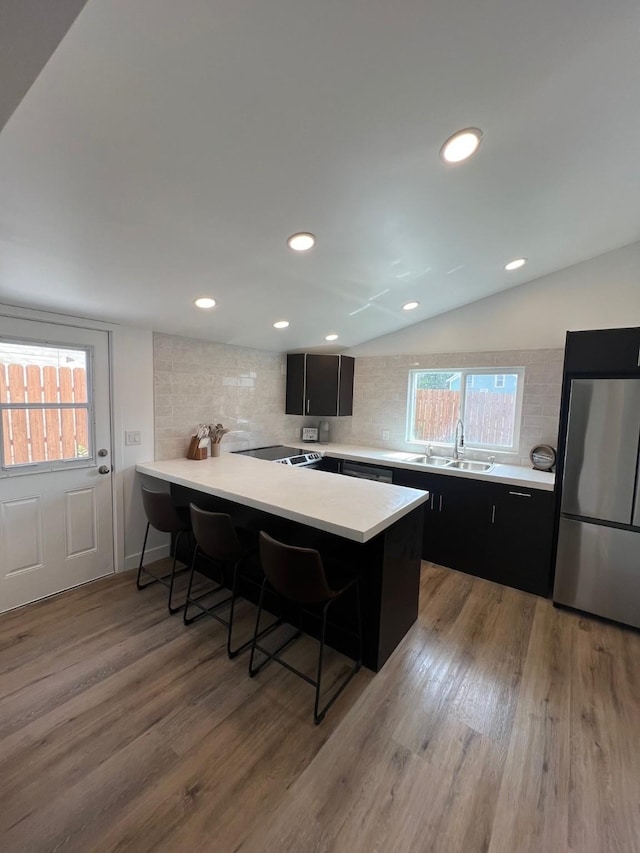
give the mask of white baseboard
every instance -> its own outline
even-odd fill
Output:
[[[170,544],[165,544],[167,545],[158,546],[154,548],[147,548],[145,552],[145,565],[164,558],[170,556]],[[132,569],[138,568],[140,560],[140,552],[125,557],[124,566],[124,571]]]

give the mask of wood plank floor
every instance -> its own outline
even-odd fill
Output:
[[[4,853],[87,851],[288,851],[477,853],[640,853],[640,634],[553,608],[549,601],[424,563],[419,620],[378,676],[362,670],[318,728],[312,723],[312,688],[273,664],[253,680],[246,676],[246,657],[227,661],[222,626],[206,619],[184,629],[180,616],[167,616],[164,588],[136,592],[132,573],[111,577],[0,617],[0,847]],[[298,664],[312,667],[316,644],[303,638],[291,651]],[[340,676],[345,662],[335,654],[329,662],[330,679]],[[252,612],[248,606],[244,626],[249,627]]]

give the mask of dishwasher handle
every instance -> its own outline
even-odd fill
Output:
[[[393,481],[393,470],[379,466],[365,465],[361,463],[355,463],[344,460],[342,467],[342,474],[346,476],[391,484]]]

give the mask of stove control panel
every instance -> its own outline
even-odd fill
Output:
[[[273,460],[280,464],[284,464],[294,466],[301,466],[310,465],[319,462],[323,456],[318,452],[309,452],[295,456],[287,457],[275,460]]]

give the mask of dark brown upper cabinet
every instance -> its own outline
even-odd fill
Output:
[[[354,358],[341,355],[307,354],[288,354],[287,359],[286,414],[305,415],[323,417],[352,415],[354,367]]]
[[[594,374],[606,373],[640,375],[640,327],[615,329],[568,332],[566,341],[564,373],[577,374],[583,373]]]

